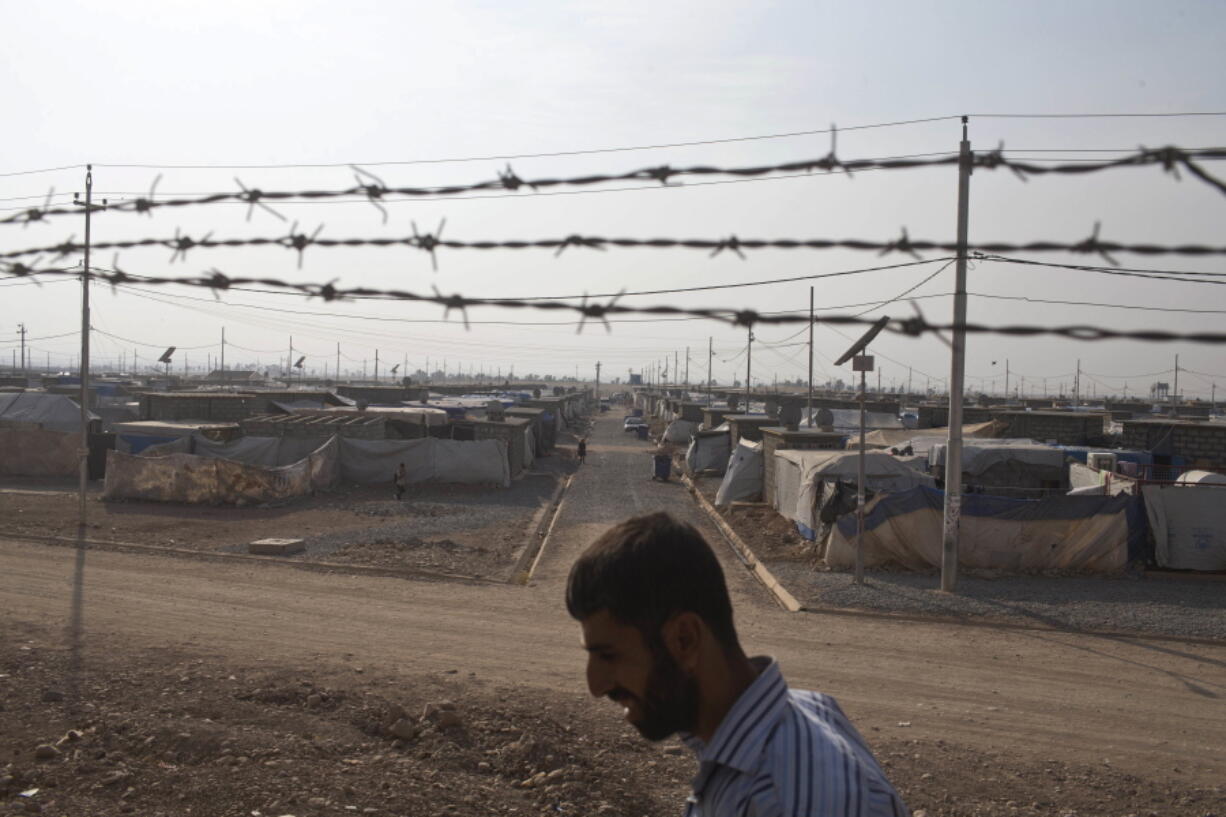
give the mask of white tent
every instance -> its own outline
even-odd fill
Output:
[[[775,506],[780,514],[816,531],[818,506],[827,489],[826,483],[858,482],[859,451],[792,450],[786,449],[775,452]],[[898,493],[920,486],[934,487],[934,478],[918,471],[888,454],[878,451],[865,451],[866,488],[874,492]]]
[[[716,494],[715,502],[716,506],[726,506],[733,501],[758,499],[761,495],[763,486],[763,455],[761,443],[741,440],[731,456],[722,482]]]
[[[1159,566],[1168,568],[1207,571],[1226,571],[1226,490],[1217,487],[1144,485],[1142,492],[1155,546],[1155,558]]]

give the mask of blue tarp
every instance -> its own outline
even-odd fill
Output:
[[[1151,557],[1145,509],[1142,498],[1123,494],[1108,496],[1081,495],[1077,496],[1051,496],[1040,499],[1017,499],[984,494],[964,494],[960,513],[964,517],[992,517],[1016,521],[1073,520],[1125,512],[1128,530],[1128,560],[1132,561]],[[894,517],[925,509],[943,512],[944,494],[942,490],[920,486],[907,491],[885,496],[865,515],[865,531],[871,531]],[[849,539],[856,534],[856,518],[854,514],[846,514],[838,522],[839,533]]]

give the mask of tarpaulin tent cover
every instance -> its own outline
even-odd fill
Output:
[[[29,427],[0,428],[0,475],[11,476],[70,476],[78,472],[79,463],[80,434]]]
[[[110,500],[129,499],[207,504],[243,504],[264,503],[309,494],[329,486],[335,481],[338,470],[338,444],[332,437],[307,456],[291,464],[275,467],[267,467],[218,458],[174,452],[163,456],[138,456],[112,450],[107,453],[107,466],[103,498]]]
[[[948,440],[948,428],[936,428],[919,430],[903,428],[899,429],[876,429],[866,433],[866,445],[885,448],[911,446],[915,454],[927,454],[932,445],[944,443]],[[1007,426],[996,421],[962,425],[963,439],[971,438],[984,439],[995,437],[997,432]],[[853,442],[858,443],[858,436]]]
[[[1070,462],[1069,467],[1069,480],[1070,488],[1069,495],[1098,495],[1132,493],[1136,481],[1115,473],[1092,468],[1077,462]]]
[[[1226,488],[1211,487],[1146,485],[1141,489],[1154,540],[1156,562],[1160,567],[1204,571],[1226,571]]]
[[[698,423],[679,419],[675,419],[669,423],[664,432],[664,440],[671,443],[680,444],[688,443],[698,427]]]
[[[730,435],[726,430],[721,432],[696,432],[687,450],[685,461],[687,468],[691,474],[706,471],[722,474],[726,471],[730,455]]]
[[[998,440],[964,442],[962,451],[963,471],[968,474],[981,474],[996,465],[1010,462],[1059,468],[1064,463],[1064,452],[1057,448],[1045,445],[1029,439],[996,439]],[[932,467],[945,465],[947,445],[945,441],[931,446],[929,453],[929,463]]]
[[[715,502],[716,506],[725,506],[734,501],[754,500],[760,497],[763,489],[763,455],[761,443],[741,440],[731,454],[723,480],[716,494]]]
[[[212,441],[196,433],[192,438],[192,453],[201,456],[225,459],[253,465],[272,467],[290,464],[303,458],[321,445],[321,439],[317,437],[293,437],[245,436],[226,443]]]
[[[1057,496],[1034,500],[1018,500],[970,493],[962,498],[958,564],[973,568],[1027,571],[1053,569],[1120,572],[1132,556],[1143,553],[1144,519],[1136,498],[1125,496]],[[943,491],[921,486],[900,494],[882,495],[866,513],[863,555],[866,567],[891,563],[915,570],[940,566],[943,546]],[[855,516],[844,516],[834,528],[824,558],[831,567],[848,568],[854,564]]]
[[[811,530],[817,530],[816,510],[825,482],[858,482],[859,452],[785,449],[775,452],[775,507],[781,515],[803,525]],[[865,483],[868,490],[875,492],[900,493],[922,485],[931,487],[936,484],[932,477],[918,471],[888,454],[878,451],[865,451]]]
[[[390,483],[393,473],[401,462],[405,463],[409,483],[435,481],[456,483],[510,485],[510,478],[506,444],[500,440],[460,441],[425,438],[410,440],[363,440],[340,438],[340,476],[346,481],[368,484]]]
[[[81,426],[80,404],[65,395],[26,391],[28,392],[0,393],[0,423],[15,423],[36,425],[46,430],[64,432],[80,432]],[[92,412],[87,412],[89,420],[100,419]]]

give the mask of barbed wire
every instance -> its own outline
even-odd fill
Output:
[[[432,293],[362,287],[338,287],[335,282],[319,283],[291,282],[273,278],[232,277],[215,268],[197,276],[178,277],[132,276],[117,267],[109,272],[90,272],[91,279],[110,284],[177,285],[207,288],[219,294],[235,286],[254,285],[287,290],[329,301],[369,296],[441,306],[446,320],[454,309],[458,311],[465,328],[469,328],[468,311],[472,306],[571,312],[577,316],[577,332],[581,333],[588,321],[600,322],[611,333],[612,327],[608,320],[610,315],[694,316],[738,327],[808,323],[809,315],[765,313],[745,308],[690,308],[671,305],[633,306],[619,304],[620,295],[603,302],[591,302],[585,297],[579,304],[555,300],[495,299],[468,297],[458,293],[446,296],[434,286]],[[917,315],[907,318],[891,318],[885,329],[898,335],[912,337],[950,332],[959,329],[971,334],[986,334],[1016,337],[1052,336],[1082,341],[1122,339],[1156,342],[1183,341],[1210,344],[1226,344],[1226,332],[1172,332],[1168,330],[1122,330],[1086,325],[1050,327],[1028,325],[936,324],[929,322],[913,302]],[[876,320],[856,315],[815,315],[813,323],[829,326],[874,324]],[[50,268],[42,270],[28,270],[24,275],[81,276],[80,272]]]
[[[387,218],[381,201],[385,196],[422,197],[456,196],[493,190],[542,190],[560,187],[583,187],[623,181],[654,181],[666,186],[681,178],[721,176],[745,178],[784,173],[838,172],[851,176],[862,169],[899,170],[957,165],[962,161],[958,153],[932,158],[864,159],[842,160],[836,155],[837,131],[832,131],[831,149],[825,157],[775,164],[734,167],[706,165],[679,167],[661,165],[624,172],[524,179],[508,165],[493,179],[474,183],[417,187],[391,187],[371,172],[352,165],[356,184],[345,188],[292,191],[269,191],[247,186],[236,177],[237,192],[220,192],[194,197],[155,199],[157,177],[148,195],[110,205],[110,210],[151,215],[154,209],[186,207],[238,201],[248,205],[248,221],[257,206],[283,221],[285,217],[271,208],[268,203],[291,199],[327,199],[362,195]],[[1158,166],[1178,179],[1181,169],[1226,195],[1226,184],[1198,165],[1198,160],[1226,159],[1226,148],[1188,150],[1175,146],[1152,149],[1142,147],[1132,154],[1096,164],[1075,163],[1045,164],[1007,158],[1003,144],[991,151],[971,152],[971,167],[988,170],[1008,169],[1021,179],[1045,175],[1080,175],[1127,167]],[[25,209],[0,220],[0,224],[29,224],[80,212],[77,208],[51,207],[49,202],[43,206]]]
[[[212,238],[212,231],[197,239],[176,229],[174,237],[154,237],[108,242],[90,242],[93,251],[159,247],[171,250],[170,263],[185,259],[191,250],[250,247],[279,247],[297,252],[299,269],[305,252],[308,248],[404,247],[428,253],[433,268],[437,270],[439,249],[487,251],[553,249],[555,257],[571,247],[605,251],[611,249],[702,250],[714,257],[726,251],[745,259],[745,251],[772,250],[846,250],[875,252],[882,256],[901,252],[922,261],[921,252],[958,253],[958,242],[911,239],[904,226],[898,238],[889,241],[858,239],[739,238],[736,234],[723,238],[638,238],[572,234],[557,238],[494,240],[464,240],[440,237],[447,222],[444,218],[435,232],[421,232],[413,222],[411,236],[321,238],[322,224],[309,234],[299,230],[296,222],[288,233],[278,237]],[[1099,238],[1101,223],[1096,223],[1090,237],[1074,242],[1043,240],[1020,243],[993,241],[966,245],[967,252],[986,254],[1062,252],[1099,255],[1114,265],[1113,252],[1146,255],[1213,256],[1226,255],[1226,247],[1201,244],[1169,245],[1107,241]],[[58,260],[85,250],[85,245],[71,238],[57,244],[0,253],[0,260],[49,255]],[[0,264],[0,269],[21,276],[30,268],[19,263]]]

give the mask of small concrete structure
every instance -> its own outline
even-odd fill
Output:
[[[251,542],[248,547],[249,553],[257,555],[284,556],[300,553],[306,550],[304,540],[291,538],[268,538]]]
[[[760,414],[729,414],[724,417],[725,421],[729,423],[731,436],[731,446],[734,451],[742,438],[756,443],[763,440],[762,428],[779,425],[778,418]]]
[[[1207,422],[1173,419],[1137,419],[1123,421],[1122,445],[1127,448],[1153,452],[1155,465],[1172,465],[1172,458],[1182,458],[1194,465],[1215,469],[1226,468],[1226,423]]]
[[[845,448],[846,434],[809,429],[791,430],[781,427],[762,427],[760,431],[763,444],[764,479],[763,488],[763,500],[773,505],[775,498],[775,481],[776,477],[775,452],[779,450],[837,450]]]
[[[1104,412],[1053,411],[1005,411],[997,413],[996,418],[1009,423],[1002,436],[1009,438],[1024,438],[1044,442],[1053,442],[1063,445],[1102,445],[1106,443],[1105,436],[1109,415]]]

